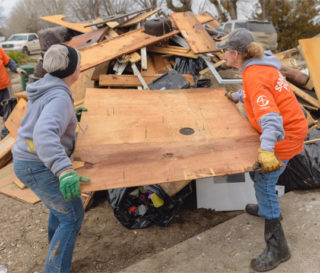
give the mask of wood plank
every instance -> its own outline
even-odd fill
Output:
[[[82,58],[81,61],[81,71],[86,70],[99,64],[115,58],[124,54],[130,53],[138,50],[143,47],[160,41],[168,38],[180,32],[176,30],[161,36],[154,36],[144,33],[144,28],[140,28],[126,33],[122,35],[106,41],[101,42],[97,45],[92,46],[81,51]],[[203,16],[199,16],[200,20],[201,23],[205,23],[213,19]]]
[[[79,78],[78,79],[71,87],[72,96],[74,100],[74,101],[78,101],[83,100],[85,96],[86,88],[90,88],[94,86],[94,81],[92,81],[92,76],[95,70],[95,67],[92,68],[85,71],[80,72]]]
[[[10,163],[5,167],[0,170],[0,193],[4,194],[15,199],[31,204],[34,204],[40,201],[40,200],[29,188],[21,189],[13,182],[16,176],[15,176],[13,168],[13,163]]]
[[[91,32],[94,30],[93,27],[83,27],[87,25],[87,23],[75,23],[66,21],[63,19],[67,17],[66,16],[62,14],[58,14],[56,15],[52,15],[40,17],[40,19],[58,25],[63,26],[68,28],[82,33],[86,33]]]
[[[157,74],[157,73],[154,66],[153,61],[151,57],[151,55],[147,55],[147,70],[142,70],[141,73],[143,77],[148,76],[152,76],[156,74]]]
[[[191,51],[189,48],[187,48],[176,46],[171,46],[167,45],[165,46],[156,46],[152,45],[154,46],[149,46],[148,49],[149,52],[159,53],[163,54],[180,56],[197,59],[199,56]]]
[[[311,104],[319,109],[320,107],[320,102],[316,99],[311,96],[299,88],[289,82],[288,83],[289,85],[292,89],[294,93],[303,99],[307,102]]]
[[[303,54],[305,60],[311,77],[318,100],[320,100],[320,79],[319,75],[320,67],[320,51],[319,53],[320,45],[320,37],[318,38],[305,39],[299,40],[299,41]]]
[[[137,76],[135,75],[119,75],[109,74],[107,75],[100,75],[99,80],[99,86],[120,87],[133,87],[140,86],[141,84]],[[152,76],[143,76],[144,79],[147,84],[149,84],[162,75],[163,74],[156,74]],[[190,85],[194,85],[194,80],[192,75],[190,74],[182,74],[183,77],[188,81],[189,81]]]
[[[135,75],[119,75],[109,74],[107,75],[100,75],[99,78],[99,86],[104,87],[102,86],[117,87],[134,87],[141,86],[141,84],[137,76]],[[145,81],[148,85],[153,81],[162,75],[163,74],[154,74],[156,75],[148,76],[143,76],[143,77]],[[194,85],[194,80],[192,75],[190,74],[182,74],[183,77],[189,81],[190,85]]]
[[[204,15],[212,18],[212,21],[208,22],[207,25],[209,25],[211,28],[216,29],[220,26],[220,22],[211,14],[208,12],[206,11],[202,14]]]
[[[110,62],[108,62],[110,61],[103,63],[95,67],[94,71],[91,78],[92,81],[98,81],[99,79],[100,74],[107,74],[109,67]]]
[[[122,23],[118,26],[120,28],[125,27],[129,27],[135,25],[151,16],[156,13],[160,11],[161,9],[159,8],[154,10],[153,10],[149,12],[144,13],[136,15],[136,16]]]
[[[80,35],[74,36],[70,41],[63,43],[69,46],[73,47],[79,50],[84,49],[90,46],[103,40],[104,37],[109,28],[105,27],[91,32]]]
[[[186,181],[169,182],[163,183],[161,185],[162,189],[166,192],[167,195],[171,197],[173,196],[181,190],[193,180],[188,180]]]
[[[173,13],[170,15],[172,19],[175,23],[180,31],[182,35],[186,40],[194,53],[205,53],[210,52],[217,51],[216,47],[216,43],[214,41],[201,24],[192,12],[179,12],[177,13]]]
[[[166,57],[165,59],[162,55],[155,54],[151,56],[153,57],[152,58],[155,70],[157,74],[162,74],[167,72],[173,69],[171,65],[168,61]]]
[[[11,150],[15,142],[15,138],[9,133],[6,137],[1,140],[0,141],[0,169],[6,165],[12,158]]]
[[[223,89],[198,89],[181,90],[155,90],[149,91],[101,89],[88,89],[84,105],[89,111],[82,114],[81,127],[87,130],[79,132],[74,160],[85,161],[85,166],[76,170],[81,174],[91,178],[92,182],[81,186],[83,191],[92,191],[115,188],[190,180],[202,177],[216,176],[250,171],[257,158],[257,150],[260,144],[258,133],[253,129],[245,118],[237,109],[233,103],[226,99]],[[194,134],[184,135],[179,132],[183,128],[193,128]]]
[[[5,125],[10,133],[14,138],[17,138],[18,135],[17,132],[23,118],[27,112],[27,101],[24,99],[19,99],[16,105],[13,110],[10,114],[8,118],[5,123]]]

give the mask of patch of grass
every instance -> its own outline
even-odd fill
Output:
[[[7,55],[16,62],[19,66],[28,63],[36,63],[37,61],[36,59],[32,58],[29,56],[21,52],[17,52],[11,51],[12,52],[8,52]]]

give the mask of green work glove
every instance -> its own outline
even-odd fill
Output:
[[[280,169],[281,165],[281,163],[275,154],[274,151],[267,151],[260,148],[258,150],[258,162],[262,168],[265,174],[266,173],[267,173],[275,171]]]
[[[80,181],[89,182],[90,182],[90,179],[82,176],[78,174],[72,169],[62,172],[59,177],[60,187],[59,187],[61,192],[66,200],[71,200],[80,197],[81,193],[80,186]]]
[[[80,123],[82,112],[83,111],[87,111],[89,110],[85,107],[81,106],[77,107],[76,106],[75,111],[76,115],[78,123],[79,121]]]

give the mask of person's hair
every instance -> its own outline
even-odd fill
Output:
[[[63,45],[59,44],[55,44],[57,45],[52,45],[46,52],[44,55],[43,62],[43,68],[49,73],[51,73],[60,70],[64,70],[68,67],[69,63],[69,59],[68,54],[69,52],[67,47]],[[77,66],[78,66],[80,62],[81,56],[78,50],[76,50],[78,57],[78,61]]]
[[[251,42],[246,48],[246,52],[242,54],[245,60],[252,58],[257,58],[261,59],[263,57],[264,53],[264,49],[262,45],[263,44],[261,44],[257,42]]]

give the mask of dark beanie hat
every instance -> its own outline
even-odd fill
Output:
[[[69,46],[65,45],[62,46],[65,46],[68,50],[68,54],[69,62],[67,67],[63,70],[59,70],[49,73],[53,76],[60,78],[64,78],[73,74],[75,71],[77,67],[78,63],[78,55],[77,51],[73,48]]]

